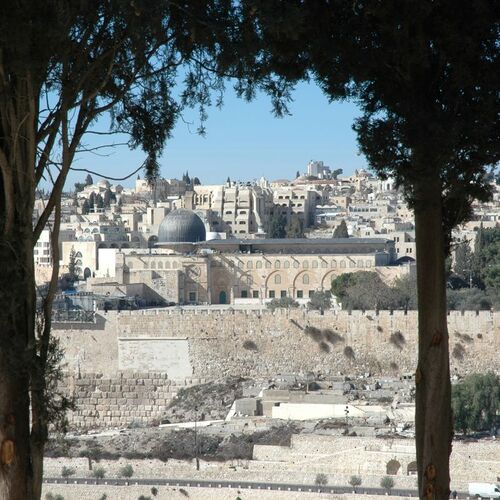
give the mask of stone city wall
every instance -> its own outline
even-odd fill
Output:
[[[171,398],[173,382],[186,385],[193,383],[193,379],[210,381],[233,375],[261,378],[287,373],[320,372],[327,375],[371,373],[376,376],[392,375],[415,371],[417,343],[417,312],[393,312],[329,311],[323,314],[301,310],[240,310],[209,308],[109,312],[97,318],[96,324],[86,328],[74,323],[63,329],[60,323],[54,330],[65,350],[69,385],[73,382],[81,417],[85,416],[89,425],[100,425],[101,411],[90,394],[96,391],[110,396],[106,417],[112,417],[106,424],[119,425],[129,417],[147,421],[160,416],[162,410],[141,408],[165,405]],[[500,366],[500,313],[474,311],[449,313],[450,350],[456,352],[451,358],[452,375],[491,370],[498,371]],[[114,400],[133,399],[119,396],[121,391],[138,393],[137,399],[146,401],[132,411]],[[162,388],[170,384],[168,391],[144,396],[138,388],[146,387],[146,382],[152,386]],[[311,327],[330,333],[323,337],[315,330],[310,334]],[[99,405],[105,407],[106,396],[102,396]],[[108,391],[107,386],[128,388]],[[337,341],[332,332],[343,337]]]

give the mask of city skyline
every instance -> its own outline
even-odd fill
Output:
[[[330,104],[319,88],[313,84],[302,84],[297,86],[290,107],[291,115],[280,119],[272,116],[270,99],[261,93],[250,104],[236,97],[232,89],[228,89],[223,108],[209,108],[205,137],[195,133],[198,124],[196,109],[186,114],[178,122],[159,162],[161,176],[167,178],[179,178],[187,171],[193,176],[199,177],[203,184],[222,184],[226,179],[250,181],[264,176],[270,180],[283,178],[294,179],[296,171],[305,172],[309,160],[320,160],[333,169],[342,168],[345,175],[349,175],[357,168],[367,168],[366,158],[359,153],[355,133],[352,129],[353,121],[360,112],[356,105],[350,102]],[[112,177],[122,177],[136,170],[143,163],[144,153],[138,150],[129,150],[126,145],[113,148],[113,154],[104,156],[106,150],[98,149],[99,155],[92,153],[81,153],[73,165],[75,169],[87,169]],[[71,171],[66,182],[66,189],[70,189],[87,175],[81,171]],[[88,135],[85,140],[91,149],[110,141],[110,137]],[[104,131],[110,126],[107,118],[99,122],[98,129]],[[113,136],[113,143],[122,143],[126,141],[126,136]],[[130,186],[138,175],[134,175],[122,183]],[[95,182],[99,176],[93,175]]]

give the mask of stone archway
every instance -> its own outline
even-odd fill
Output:
[[[418,473],[417,462],[415,461],[411,462],[410,462],[407,467],[407,475],[412,476],[417,475]]]
[[[90,276],[91,278],[91,271],[87,266],[84,270],[84,279],[87,280]]]

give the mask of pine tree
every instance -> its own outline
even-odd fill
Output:
[[[85,179],[85,185],[88,186],[92,185],[93,183],[93,179],[91,175],[89,174],[88,174]]]
[[[345,220],[342,220],[340,224],[336,227],[333,233],[333,238],[348,238],[349,236],[347,226]]]

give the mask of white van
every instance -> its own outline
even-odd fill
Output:
[[[496,499],[500,499],[500,485],[492,483],[469,483],[469,495],[475,498]]]

